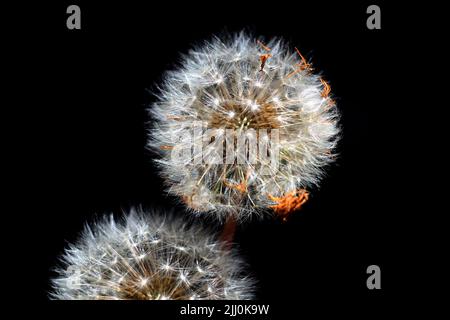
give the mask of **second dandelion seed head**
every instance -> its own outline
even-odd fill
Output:
[[[63,255],[61,267],[57,268],[58,277],[53,280],[54,292],[50,295],[56,299],[140,300],[237,299],[248,299],[252,297],[252,279],[243,273],[243,261],[232,251],[226,250],[214,235],[197,225],[188,225],[182,220],[156,214],[148,215],[133,211],[123,221],[117,222],[111,217],[86,228],[79,241],[67,249]]]

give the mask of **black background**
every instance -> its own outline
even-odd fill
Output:
[[[166,195],[151,160],[153,156],[146,148],[146,130],[149,119],[145,110],[154,100],[153,92],[164,71],[175,67],[180,54],[213,35],[245,29],[266,39],[281,36],[300,49],[329,82],[341,113],[342,139],[338,149],[339,157],[318,189],[313,191],[309,202],[286,223],[271,220],[255,221],[239,228],[236,238],[237,246],[251,267],[250,271],[258,281],[257,297],[286,311],[301,308],[304,301],[341,301],[345,306],[366,305],[377,308],[398,290],[400,279],[395,277],[399,255],[398,243],[392,232],[398,223],[394,214],[383,206],[383,194],[377,181],[383,180],[382,161],[387,150],[380,149],[378,128],[383,126],[374,115],[393,91],[392,80],[387,72],[395,62],[395,46],[399,40],[395,37],[394,10],[379,2],[382,9],[382,30],[366,29],[366,9],[370,2],[335,4],[319,2],[267,2],[151,3],[112,2],[63,1],[24,9],[24,15],[32,17],[29,33],[22,50],[31,75],[18,97],[31,96],[33,101],[26,109],[28,116],[23,125],[31,130],[26,136],[24,170],[26,183],[22,185],[22,205],[31,205],[22,216],[30,237],[25,241],[34,246],[27,258],[33,267],[28,284],[36,302],[48,307],[49,279],[55,274],[51,271],[68,242],[75,241],[84,224],[105,212],[119,214],[133,206],[173,208],[182,215],[183,207],[177,207],[173,198]],[[77,3],[81,8],[82,30],[67,30],[66,25],[66,7]],[[379,265],[382,271],[382,290],[368,290],[366,268],[372,264]]]

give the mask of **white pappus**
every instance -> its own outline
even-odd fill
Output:
[[[166,73],[156,101],[149,110],[154,122],[150,130],[148,146],[159,153],[157,164],[164,179],[169,193],[176,195],[194,212],[207,212],[218,218],[233,216],[239,221],[271,210],[283,217],[299,208],[308,198],[308,190],[319,183],[324,173],[324,167],[335,159],[335,149],[339,134],[338,118],[339,114],[334,101],[331,97],[329,84],[319,75],[313,73],[312,66],[297,49],[293,50],[281,39],[274,39],[266,44],[244,33],[231,36],[217,37],[192,50],[184,56],[178,68]],[[218,140],[221,146],[236,146],[239,136],[254,129],[257,139],[268,137],[277,139],[270,141],[269,162],[263,162],[263,153],[258,153],[251,160],[246,157],[250,151],[245,149],[243,160],[238,157],[231,162],[211,163],[203,161],[212,155],[222,156],[222,151],[217,153]],[[193,134],[195,123],[203,123],[201,136]],[[188,150],[188,157],[174,157],[174,151]],[[233,129],[233,140],[224,140],[225,130]],[[213,138],[206,133],[208,129],[217,129]],[[260,143],[255,150],[262,150]],[[196,144],[203,148],[194,148]]]
[[[213,233],[209,233],[199,225],[187,224],[178,218],[166,217],[154,213],[149,215],[134,210],[117,223],[112,216],[86,227],[79,240],[66,249],[61,259],[61,265],[55,270],[59,276],[52,280],[53,290],[49,296],[54,299],[75,300],[156,300],[249,299],[253,297],[253,279],[244,273],[244,263],[236,254],[234,250],[225,249]]]

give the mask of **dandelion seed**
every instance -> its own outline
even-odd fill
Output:
[[[260,106],[255,102],[251,102],[250,105],[251,110],[254,111],[258,110]]]
[[[145,278],[141,280],[140,283],[140,287],[145,287],[147,284],[148,280],[149,279]]]
[[[167,264],[162,265],[162,269],[166,271],[173,270],[172,266],[171,265],[166,263]]]
[[[139,261],[140,260],[141,260],[145,258],[146,256],[146,254],[142,254],[137,257]]]
[[[188,280],[185,274],[181,273],[180,273],[179,277],[182,282],[186,282],[187,284]]]

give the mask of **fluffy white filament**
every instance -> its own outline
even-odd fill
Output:
[[[249,299],[253,297],[252,290],[253,281],[242,273],[242,261],[232,252],[223,248],[216,238],[198,226],[188,226],[179,219],[167,218],[154,214],[149,216],[134,211],[118,223],[111,216],[91,226],[87,226],[78,242],[68,247],[62,258],[62,266],[56,270],[59,275],[53,282],[54,291],[50,295],[55,299],[84,299],[119,300],[134,299],[147,300],[178,299]]]
[[[157,162],[168,187],[168,192],[179,196],[186,205],[196,212],[209,212],[219,219],[232,214],[238,219],[248,218],[254,213],[266,212],[278,204],[276,200],[298,190],[317,186],[324,172],[324,166],[332,162],[339,130],[337,123],[338,115],[334,102],[327,91],[328,85],[320,76],[312,73],[312,68],[299,53],[291,49],[281,39],[274,39],[265,45],[243,33],[229,38],[216,38],[184,56],[181,64],[177,69],[167,72],[161,88],[158,101],[151,107],[150,112],[156,123],[150,131],[149,146],[161,154]],[[278,155],[276,168],[267,165],[265,174],[261,173],[262,165],[255,162],[211,164],[201,160],[215,154],[217,144],[205,142],[205,130],[210,128],[219,129],[234,129],[236,137],[249,129],[266,129],[269,133],[278,131],[279,140],[272,152]],[[193,135],[193,124],[199,121],[205,124],[202,137]],[[174,152],[182,148],[194,151],[187,157],[174,157]],[[215,136],[216,143],[225,134],[219,131]],[[195,144],[204,146],[201,151],[190,146]]]

